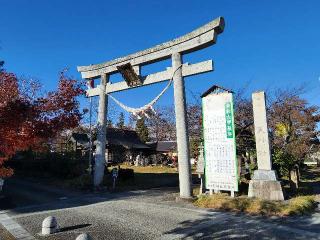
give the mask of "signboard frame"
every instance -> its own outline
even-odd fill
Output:
[[[213,190],[218,191],[222,190],[225,191],[231,191],[231,195],[234,195],[234,191],[239,191],[239,180],[238,165],[238,161],[236,153],[236,139],[235,135],[234,112],[234,105],[233,96],[232,92],[223,89],[223,92],[208,92],[202,96],[202,116],[203,122],[202,126],[203,132],[204,159],[205,173],[205,180],[206,188],[210,190],[210,194]],[[224,118],[226,129],[225,127],[226,133],[226,139],[233,138],[233,156],[232,156],[234,163],[234,167],[231,172],[235,174],[234,182],[230,182],[230,185],[233,184],[233,189],[229,189],[221,187],[211,188],[213,187],[208,187],[208,175],[213,173],[209,173],[207,167],[207,160],[208,162],[207,153],[205,131],[206,127],[205,126],[205,118],[207,117],[205,113],[206,107],[204,106],[204,102],[206,97],[211,97],[213,94],[216,98],[220,95],[226,98],[220,94],[230,94],[230,101],[226,101],[224,104],[225,110],[224,108],[225,118]],[[225,142],[226,146],[228,144]],[[228,114],[225,113],[228,112]],[[232,128],[232,130],[229,129]],[[231,124],[230,122],[231,119]]]

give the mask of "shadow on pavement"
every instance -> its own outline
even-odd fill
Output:
[[[16,178],[13,178],[8,180],[4,186],[3,192],[3,196],[0,200],[0,210],[10,210],[10,214],[27,214],[29,213],[50,211],[89,205],[107,201],[137,197],[141,195],[146,196],[154,194],[149,190],[140,190],[121,192],[115,192],[111,193],[106,191],[97,193],[89,192],[72,191],[42,184],[38,182],[28,181]],[[159,196],[163,192],[160,190],[155,191]],[[167,192],[174,191],[172,190],[166,190]]]
[[[83,228],[93,225],[91,224],[81,224],[77,225],[71,226],[61,228],[60,227],[59,232],[62,232],[74,230]]]
[[[260,239],[282,239],[320,239],[320,228],[319,215],[316,221],[311,217],[292,217],[282,218],[278,217],[270,218],[258,216],[251,216],[240,213],[212,212],[213,213],[204,214],[201,219],[184,221],[179,223],[179,226],[171,230],[164,233],[163,239]]]

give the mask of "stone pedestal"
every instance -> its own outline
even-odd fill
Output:
[[[255,197],[266,200],[274,200],[278,201],[280,200],[284,200],[284,198],[281,184],[280,183],[277,179],[275,171],[271,170],[255,170],[254,173],[252,180],[249,182],[249,186],[248,197]]]

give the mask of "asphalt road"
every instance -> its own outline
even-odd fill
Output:
[[[83,232],[89,233],[96,240],[111,239],[320,239],[320,213],[316,213],[312,216],[291,218],[272,218],[256,217],[240,214],[210,211],[193,207],[190,203],[178,203],[174,200],[176,195],[175,191],[168,189],[126,192],[127,193],[114,193],[84,194],[64,191],[51,187],[47,188],[40,184],[15,180],[6,187],[15,186],[12,190],[8,189],[6,193],[10,195],[12,202],[12,208],[0,212],[0,224],[2,216],[6,216],[30,233],[35,239],[62,240],[74,239]],[[49,236],[40,236],[41,223],[44,218],[51,215],[56,217],[61,231]]]

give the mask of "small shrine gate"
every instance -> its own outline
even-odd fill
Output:
[[[179,172],[180,198],[192,198],[192,191],[191,170],[189,152],[189,141],[186,114],[186,103],[184,83],[184,77],[191,76],[197,74],[208,72],[213,70],[213,64],[212,60],[205,61],[193,64],[183,64],[182,59],[182,55],[196,51],[207,47],[216,43],[218,34],[222,33],[224,29],[224,19],[220,17],[185,35],[168,42],[163,43],[151,48],[132,54],[103,63],[86,66],[79,66],[78,69],[84,79],[89,80],[100,78],[100,85],[87,91],[88,97],[99,96],[98,118],[97,127],[98,132],[97,139],[94,178],[94,185],[99,186],[103,179],[105,159],[106,131],[106,121],[108,97],[111,93],[148,85],[172,79],[174,87],[174,98],[176,122],[177,141]],[[140,68],[145,65],[164,60],[172,58],[172,66],[163,71],[143,76],[140,73]],[[109,76],[119,72],[122,74],[125,80],[120,82],[112,83],[109,80]],[[141,109],[137,113],[139,114],[146,109]]]

